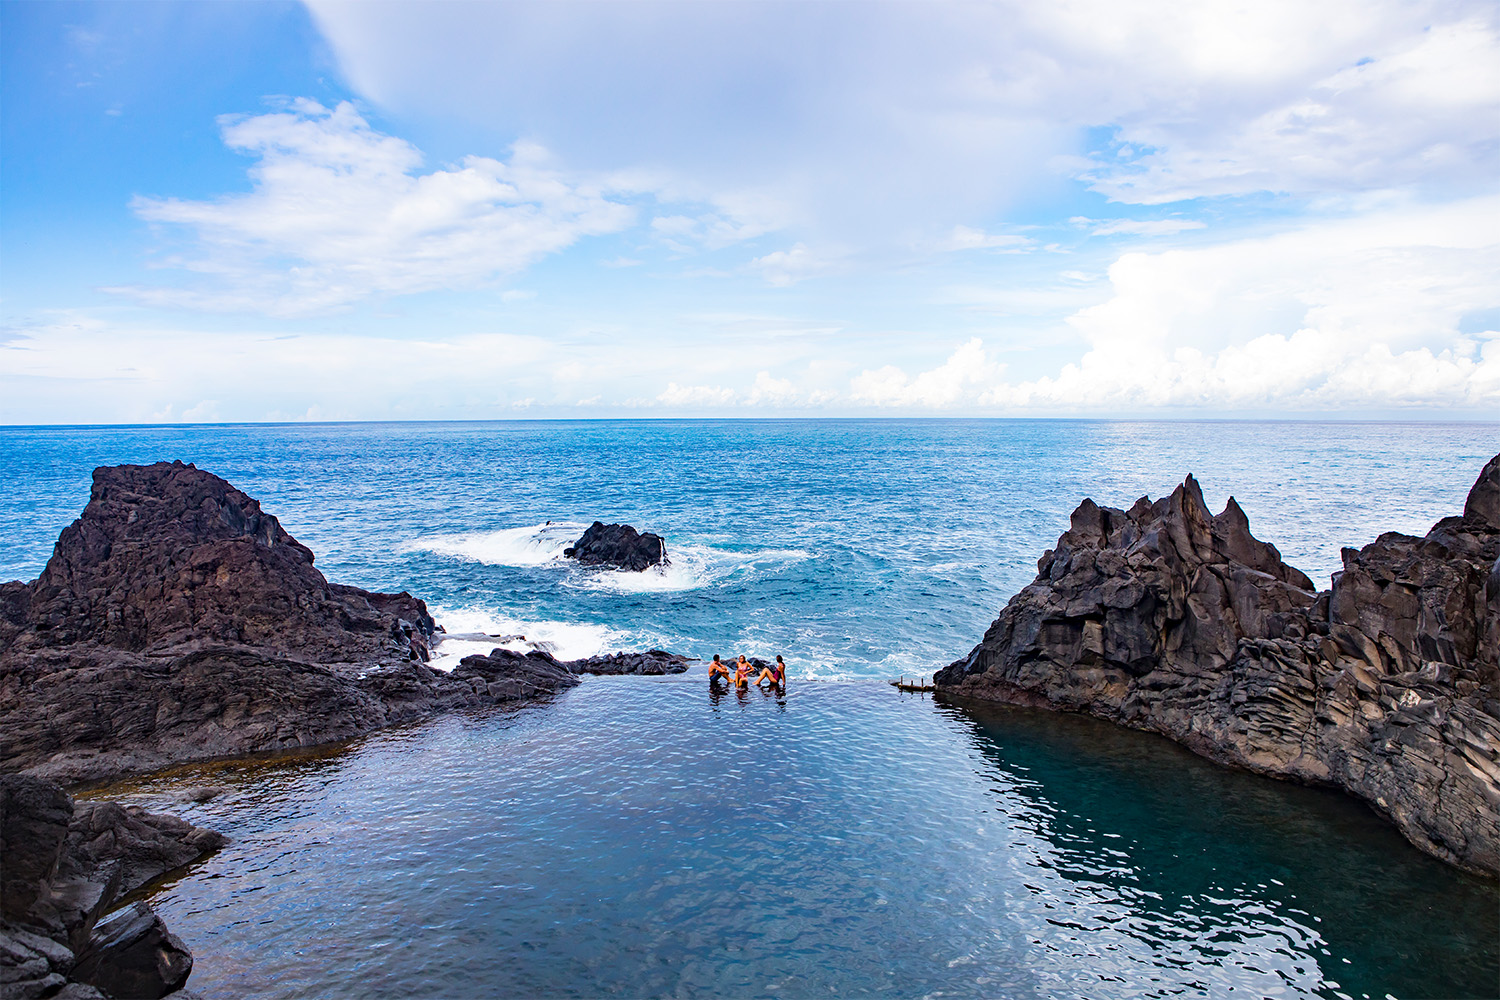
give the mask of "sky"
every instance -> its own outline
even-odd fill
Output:
[[[1190,417],[1500,419],[1500,3],[1063,0],[971,3],[778,0],[751,2],[104,2],[0,3],[0,424],[432,419],[874,416]]]

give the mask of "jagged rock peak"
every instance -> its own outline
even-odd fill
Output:
[[[1073,514],[1070,528],[1038,562],[1038,577],[1009,602],[970,654],[934,675],[938,690],[963,696],[1086,713],[1169,736],[1206,757],[1268,775],[1343,788],[1391,819],[1413,843],[1469,871],[1500,873],[1500,461],[1498,454],[1485,465],[1460,516],[1441,519],[1423,539],[1391,531],[1360,549],[1346,548],[1330,592],[1314,593],[1308,577],[1284,563],[1275,547],[1253,537],[1246,514],[1231,497],[1222,513],[1211,518],[1192,476],[1163,500],[1139,499],[1128,513],[1084,501]]]
[[[85,641],[138,652],[205,640],[262,646],[319,660],[344,661],[383,654],[391,643],[411,658],[427,659],[427,644],[435,626],[422,603],[407,595],[382,595],[330,584],[314,566],[314,556],[253,499],[216,475],[179,462],[96,468],[90,498],[80,517],[63,530],[43,574],[31,585],[6,584],[0,599],[0,650],[12,644],[55,647]]]
[[[1485,466],[1467,497],[1464,509],[1464,517],[1478,522],[1493,530],[1500,531],[1500,455],[1496,455]]]

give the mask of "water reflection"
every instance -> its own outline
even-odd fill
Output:
[[[199,957],[192,985],[212,994],[276,997],[524,995],[1119,997],[1182,995],[1476,995],[1494,980],[1496,891],[1424,857],[1345,799],[1223,771],[1159,739],[1072,717],[962,708],[894,695],[884,684],[799,684],[793,713],[785,691],[701,692],[702,679],[594,678],[543,708],[443,720],[373,736],[330,753],[175,770],[110,792],[181,812],[236,839],[226,850],[154,897],[163,914]],[[187,787],[219,783],[230,790],[201,804],[175,801]],[[1444,921],[1430,920],[1432,899],[1443,900]]]
[[[1389,826],[1340,793],[1288,785],[1220,768],[1163,739],[1079,717],[1018,708],[939,705],[938,710],[965,724],[1000,798],[1027,802],[1011,818],[1045,845],[1034,864],[1066,881],[1072,891],[1061,897],[1047,885],[1027,883],[1065,940],[1125,934],[1151,946],[1154,958],[1184,970],[1207,965],[1208,980],[1275,994],[1265,977],[1274,975],[1285,991],[1358,996],[1471,996],[1494,992],[1500,981],[1500,920],[1494,886],[1418,853]],[[1453,935],[1413,934],[1414,928],[1450,922]]]

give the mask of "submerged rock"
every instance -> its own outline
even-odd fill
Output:
[[[511,700],[525,685],[484,689],[426,666],[438,629],[423,603],[409,594],[382,594],[330,583],[313,565],[313,556],[253,499],[212,474],[178,462],[97,469],[89,503],[80,518],[62,532],[52,557],[36,582],[0,585],[0,771],[24,771],[66,782],[101,781],[174,763],[345,740],[379,727],[454,709]]]
[[[103,917],[117,902],[163,875],[198,860],[227,843],[224,836],[171,817],[113,803],[87,803],[77,806],[60,786],[28,775],[0,775],[0,856],[5,859],[0,907],[0,978],[6,997],[72,996],[161,997],[180,989],[191,971],[192,955],[146,904],[138,902],[110,916]]]
[[[606,525],[596,520],[572,546],[564,550],[563,556],[577,560],[584,565],[605,565],[632,571],[643,571],[652,566],[669,564],[664,539],[655,533],[640,533],[631,525],[615,524]]]
[[[1343,788],[1391,819],[1414,844],[1463,868],[1495,877],[1500,867],[1500,589],[1488,584],[1500,555],[1500,459],[1499,454],[1485,466],[1460,516],[1441,519],[1423,539],[1390,532],[1360,550],[1344,549],[1344,569],[1325,593],[1249,532],[1248,520],[1233,498],[1219,516],[1211,515],[1192,476],[1163,500],[1140,499],[1128,512],[1083,501],[1056,546],[1039,559],[1037,578],[1011,600],[970,655],[934,675],[937,690],[961,696],[1082,712],[1167,735],[1205,757],[1263,774]]]

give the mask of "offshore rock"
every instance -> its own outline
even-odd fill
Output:
[[[26,775],[0,775],[0,856],[5,859],[0,909],[0,981],[6,997],[73,996],[160,997],[180,989],[192,967],[191,953],[143,902],[117,914],[101,919],[117,902],[165,874],[204,857],[227,842],[221,835],[174,818],[112,803],[86,803],[78,807],[60,786]]]
[[[477,685],[426,666],[438,630],[423,602],[407,594],[381,594],[329,583],[313,565],[313,556],[252,499],[215,475],[178,462],[97,469],[88,506],[63,533],[38,580],[0,585],[0,772],[23,771],[67,783],[100,781],[180,762],[314,745],[348,739],[373,729],[460,708],[488,706],[522,696],[536,685]]]
[[[563,556],[577,560],[584,565],[605,565],[631,571],[643,571],[653,565],[669,565],[664,539],[655,533],[640,533],[631,525],[615,524],[606,525],[596,520],[572,546],[564,550]]]
[[[934,676],[938,690],[953,695],[1085,713],[1168,736],[1205,757],[1262,774],[1345,789],[1391,820],[1414,844],[1460,867],[1493,877],[1500,872],[1500,596],[1494,569],[1500,556],[1500,459],[1499,454],[1485,466],[1460,515],[1443,519],[1423,538],[1388,532],[1360,550],[1343,549],[1344,569],[1321,594],[1270,545],[1255,539],[1236,501],[1213,517],[1191,475],[1168,499],[1138,501],[1128,512],[1084,501],[1073,514],[1071,527],[1039,561],[1037,578],[1010,601],[971,653]]]

